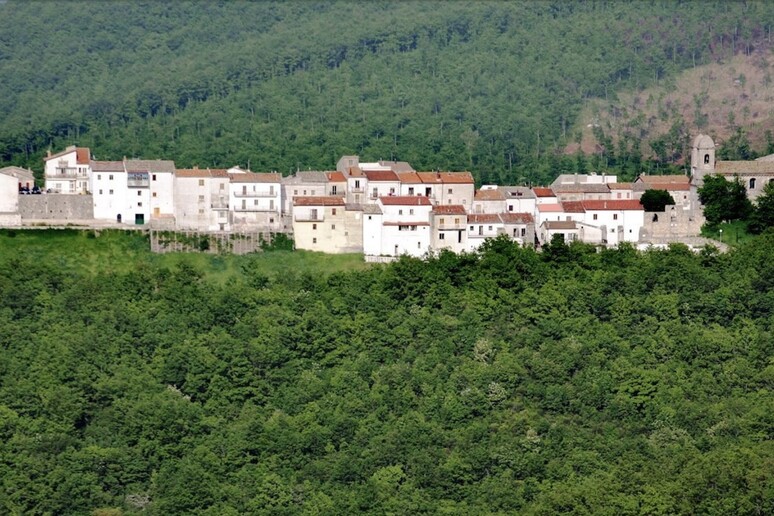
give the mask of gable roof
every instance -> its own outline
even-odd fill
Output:
[[[577,229],[577,225],[575,221],[545,221],[542,225],[549,230],[572,230]]]
[[[535,187],[532,189],[536,197],[555,197],[555,195],[552,189],[551,188],[543,187]]]
[[[400,180],[397,174],[391,170],[370,170],[364,171],[364,175],[365,175],[369,182],[399,182]]]
[[[174,161],[168,160],[152,160],[130,159],[124,161],[127,172],[146,172],[169,173],[175,173],[176,171]]]
[[[0,174],[6,175],[14,177],[18,179],[33,180],[34,176],[33,171],[19,167],[13,166],[7,166],[9,167],[0,168]]]
[[[491,224],[502,223],[502,221],[499,214],[468,214],[468,224]]]
[[[76,164],[89,164],[91,160],[89,148],[84,148],[73,146],[69,146],[64,150],[59,152],[43,158],[45,162],[46,161],[64,156],[65,155],[74,152],[76,153]]]
[[[384,205],[407,206],[430,206],[431,203],[428,197],[424,196],[383,196],[379,197],[379,201]]]
[[[632,183],[608,183],[608,188],[611,190],[628,190],[632,189],[633,185]]]
[[[564,201],[560,203],[564,212],[569,213],[586,213],[582,201]]]
[[[591,183],[576,183],[572,184],[561,184],[553,185],[552,188],[553,192],[558,193],[608,193],[610,189],[607,184]]]
[[[586,211],[643,211],[644,209],[639,200],[589,200],[585,201],[580,201]]]
[[[474,198],[477,201],[505,201],[505,196],[503,192],[496,188],[492,189],[484,189],[476,191]]]
[[[510,198],[516,198],[520,199],[525,198],[533,199],[536,197],[534,192],[530,188],[521,186],[501,186],[497,188],[502,191],[507,199]]]
[[[124,172],[125,170],[123,161],[91,161],[92,172]]]
[[[417,175],[422,183],[431,184],[475,184],[471,172],[416,172]]]
[[[328,181],[333,182],[346,182],[346,178],[342,172],[338,171],[335,171],[331,172],[327,172],[325,173],[328,180]]]
[[[559,203],[548,203],[544,204],[537,204],[537,210],[541,212],[564,212],[563,206]]]
[[[460,205],[438,205],[433,208],[432,212],[437,215],[466,215],[467,213],[464,206]]]
[[[534,218],[532,214],[528,213],[513,213],[510,212],[506,213],[500,214],[502,221],[507,224],[523,224],[534,223]]]
[[[398,172],[398,176],[401,182],[407,184],[421,184],[422,182],[417,172],[413,171]]]
[[[206,178],[213,177],[209,169],[191,168],[193,169],[175,169],[175,176],[181,178]]]
[[[299,197],[294,197],[293,202],[294,206],[345,206],[344,198],[337,196],[301,196]]]

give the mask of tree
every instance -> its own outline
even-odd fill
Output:
[[[774,226],[774,182],[769,181],[764,187],[762,194],[757,198],[756,205],[752,214],[750,222],[750,230],[755,233],[760,233],[770,227]]]
[[[665,190],[648,189],[644,193],[640,200],[646,211],[651,212],[664,212],[667,205],[674,205],[675,202],[672,196]]]
[[[737,176],[732,183],[721,175],[705,176],[703,186],[698,190],[699,198],[704,207],[704,214],[709,224],[714,225],[724,221],[747,220],[753,211],[753,206],[747,196],[745,187]]]

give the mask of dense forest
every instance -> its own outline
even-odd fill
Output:
[[[181,167],[247,165],[256,170],[330,169],[342,154],[358,154],[367,159],[402,159],[421,169],[472,170],[478,182],[545,183],[561,172],[614,171],[627,178],[640,171],[678,163],[684,156],[655,152],[674,139],[672,134],[653,134],[655,162],[643,155],[638,137],[613,139],[600,128],[596,136],[598,147],[592,155],[567,154],[564,149],[581,138],[579,114],[586,103],[673,79],[681,70],[769,47],[774,11],[772,2],[577,1],[499,2],[301,2],[21,2],[0,2],[0,164],[26,165],[40,172],[45,151],[74,143],[91,148],[97,159],[119,159],[123,156],[174,159]],[[694,133],[701,126],[683,125],[681,138]]]
[[[769,232],[725,255],[709,249],[697,255],[682,246],[639,253],[626,246],[599,252],[583,245],[551,244],[540,254],[505,240],[491,240],[475,255],[440,254],[425,261],[405,257],[393,264],[348,272],[335,269],[336,257],[278,251],[246,256],[151,255],[141,234],[5,230],[0,236],[0,512],[7,514],[449,514],[774,514],[774,396],[774,313],[774,233]],[[282,265],[301,256],[309,266],[288,271]]]

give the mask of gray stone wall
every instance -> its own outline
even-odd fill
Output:
[[[19,211],[22,221],[52,220],[63,221],[77,221],[90,220],[94,219],[93,200],[93,195],[54,194],[50,193],[37,195],[19,195]]]
[[[688,237],[696,237],[700,235],[702,226],[705,220],[700,210],[684,209],[680,206],[666,206],[665,212],[645,212],[644,223],[640,236],[640,242],[656,242],[673,241],[677,242]]]

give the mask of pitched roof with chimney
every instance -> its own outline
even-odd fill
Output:
[[[246,173],[229,174],[229,177],[232,183],[281,183],[281,175],[275,172],[271,173],[262,173],[244,172]]]
[[[346,178],[342,172],[338,171],[334,171],[330,172],[325,173],[328,180],[328,181],[333,182],[346,182]]]
[[[467,213],[464,206],[460,205],[439,205],[433,207],[432,213],[436,215],[466,215]]]
[[[378,199],[383,205],[398,206],[430,206],[432,205],[428,197],[424,196],[383,196]]]
[[[364,174],[369,182],[399,182],[400,180],[397,174],[391,170],[369,170],[364,172]]]
[[[422,182],[418,174],[414,171],[407,171],[405,172],[398,172],[398,176],[401,182],[405,184],[421,184]]]
[[[580,201],[586,211],[643,211],[644,209],[639,200],[589,200],[585,201]]]
[[[471,172],[416,172],[417,175],[422,183],[431,184],[475,184]]]
[[[301,196],[299,197],[294,197],[293,202],[294,206],[345,206],[344,198],[337,196]]]

